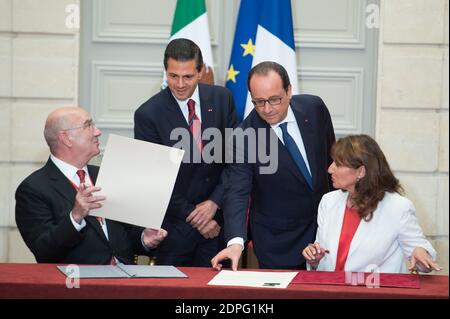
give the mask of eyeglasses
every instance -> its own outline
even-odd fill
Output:
[[[264,107],[267,101],[272,106],[281,104],[283,97],[271,97],[268,99],[263,99],[253,100],[251,101],[255,107]]]
[[[94,121],[90,120],[86,122],[83,125],[66,129],[61,130],[63,131],[67,131],[79,129],[91,129],[96,126],[95,125]]]

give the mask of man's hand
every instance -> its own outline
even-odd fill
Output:
[[[104,196],[95,196],[92,194],[101,190],[101,187],[89,186],[84,185],[86,184],[81,184],[77,191],[76,197],[75,198],[75,202],[74,206],[72,210],[72,216],[75,221],[79,224],[82,222],[83,218],[87,216],[91,209],[97,209],[102,207],[101,201],[103,201],[107,198]]]
[[[206,200],[196,205],[196,207],[189,215],[186,219],[186,222],[191,224],[191,226],[199,230],[207,225],[214,217],[218,208],[217,204],[210,200]]]
[[[221,228],[219,224],[214,220],[211,220],[204,226],[198,229],[198,230],[203,237],[207,239],[212,239],[218,236],[220,232]]]
[[[143,242],[146,247],[151,249],[155,248],[163,241],[166,236],[167,238],[168,232],[162,228],[158,229],[146,228],[144,231]]]
[[[222,268],[222,264],[220,264],[220,261],[229,259],[231,260],[232,268],[233,271],[237,271],[238,263],[241,256],[243,247],[241,245],[237,244],[233,244],[219,252],[216,256],[212,258],[211,263],[213,268],[220,271]]]

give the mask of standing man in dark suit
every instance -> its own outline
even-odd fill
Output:
[[[181,147],[186,150],[185,157],[181,165],[162,227],[168,230],[169,235],[162,245],[156,250],[156,263],[180,266],[209,266],[211,258],[223,247],[223,217],[220,209],[223,199],[223,181],[225,128],[235,128],[237,122],[233,97],[226,88],[212,85],[198,84],[203,74],[203,61],[201,51],[195,43],[187,39],[175,39],[170,42],[166,48],[164,56],[164,66],[166,71],[168,87],[152,97],[137,109],[134,118],[135,125],[134,130],[136,139],[177,147],[182,144],[178,132],[187,132],[188,141]],[[211,140],[208,131],[217,133]],[[218,146],[211,150],[210,145]]]
[[[237,269],[237,265],[243,249],[246,236],[247,214],[250,202],[249,218],[254,250],[261,268],[286,269],[306,269],[305,261],[301,253],[304,246],[314,241],[317,225],[316,220],[318,204],[323,194],[327,193],[332,187],[326,170],[331,163],[330,149],[335,140],[334,132],[329,112],[324,103],[319,97],[310,95],[292,95],[288,74],[282,66],[274,62],[262,62],[251,70],[248,77],[248,86],[255,108],[242,123],[240,129],[254,131],[258,141],[263,143],[254,143],[253,147],[247,143],[243,149],[234,148],[235,153],[243,155],[243,161],[230,165],[225,197],[223,205],[226,237],[229,246],[211,260],[213,268],[220,269],[222,260],[231,259],[233,271]],[[262,171],[264,164],[258,156],[253,163],[251,153],[258,154],[269,154],[276,169],[269,173]],[[274,139],[275,143],[270,144],[270,138]]]
[[[134,254],[145,254],[160,243],[168,233],[164,230],[147,229],[110,220],[97,218],[89,215],[90,210],[100,208],[105,197],[94,195],[101,189],[94,186],[99,167],[87,165],[88,161],[100,153],[98,137],[102,134],[94,124],[89,114],[80,107],[64,107],[56,110],[49,114],[45,125],[44,134],[46,141],[49,146],[51,154],[45,166],[28,176],[19,186],[16,192],[16,222],[23,239],[39,263],[92,264],[114,264],[118,262],[129,264],[134,263]]]

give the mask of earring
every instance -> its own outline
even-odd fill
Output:
[[[359,182],[361,178],[361,176],[359,176],[356,178],[356,182]]]

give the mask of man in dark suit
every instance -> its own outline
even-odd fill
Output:
[[[21,183],[16,191],[16,222],[23,239],[39,263],[92,264],[114,264],[118,262],[129,264],[134,263],[134,254],[145,254],[158,245],[168,233],[164,229],[147,229],[110,220],[88,216],[91,209],[100,208],[105,197],[94,195],[101,189],[94,186],[99,168],[86,163],[99,153],[99,137],[101,133],[95,126],[89,114],[80,107],[67,107],[58,109],[49,114],[45,125],[44,134],[46,141],[49,146],[51,154],[45,166],[31,174]]]
[[[254,250],[261,268],[286,269],[305,269],[305,261],[301,254],[302,248],[314,240],[317,227],[316,219],[318,204],[323,194],[331,190],[332,185],[327,174],[327,167],[331,164],[330,149],[335,140],[334,132],[329,112],[320,97],[309,95],[292,95],[288,74],[282,66],[274,62],[262,62],[251,70],[248,77],[248,85],[255,108],[242,123],[240,129],[255,131],[257,142],[243,144],[240,149],[236,140],[232,141],[235,155],[242,154],[243,160],[230,164],[228,180],[223,206],[225,222],[225,234],[229,246],[210,260],[214,268],[221,269],[221,260],[231,259],[233,271],[237,269],[237,265],[243,249],[246,237],[247,213],[250,204],[249,218]],[[266,166],[258,154],[269,154],[272,168]],[[251,161],[253,151],[258,156],[255,161]]]
[[[234,128],[237,124],[233,97],[227,88],[199,83],[203,73],[203,61],[200,49],[195,43],[187,39],[175,39],[170,42],[165,50],[164,59],[168,87],[156,94],[137,109],[134,118],[135,125],[134,132],[137,139],[185,149],[186,153],[180,168],[169,205],[162,225],[170,234],[156,252],[156,264],[171,264],[177,266],[209,266],[210,259],[223,247],[222,213],[220,209],[223,198],[223,181],[222,172],[224,165],[224,144],[225,128]],[[209,133],[215,133],[212,138]]]

